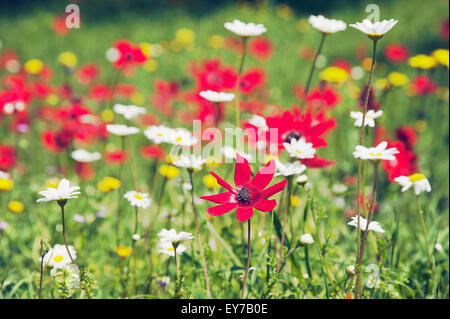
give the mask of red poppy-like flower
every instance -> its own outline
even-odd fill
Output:
[[[142,157],[146,159],[156,159],[160,160],[164,159],[165,155],[165,153],[164,148],[158,145],[150,145],[146,146],[142,146],[140,150]]]
[[[340,102],[342,98],[338,92],[333,86],[329,85],[323,85],[312,89],[308,94],[305,99],[307,106],[312,107],[319,110],[327,110],[332,109],[337,106]],[[304,91],[304,87],[300,85],[296,85],[293,89],[294,93],[300,101],[303,99]]]
[[[315,52],[314,50],[308,47],[303,47],[299,49],[299,54],[302,59],[309,60],[313,60]]]
[[[402,63],[406,61],[410,55],[410,52],[406,46],[399,44],[390,44],[386,46],[384,50],[384,54],[387,60],[393,63]]]
[[[60,35],[65,35],[69,33],[71,29],[67,28],[66,23],[66,15],[62,15],[60,16],[56,16],[53,18],[51,23],[53,31],[57,34]]]
[[[97,85],[93,85],[90,90],[89,95],[92,100],[99,101],[104,101],[111,100],[113,94],[111,89],[105,85],[99,84]]]
[[[240,80],[239,87],[242,94],[247,95],[253,93],[256,89],[264,84],[266,76],[265,71],[264,69],[256,67],[247,70],[240,78]]]
[[[98,77],[100,73],[100,71],[99,67],[95,64],[91,63],[88,63],[76,70],[75,75],[76,78],[79,83],[83,85],[88,85]]]
[[[395,132],[396,138],[400,140],[405,145],[407,149],[412,150],[414,147],[417,141],[417,134],[416,130],[412,127],[405,125],[396,129]]]
[[[334,118],[326,118],[324,113],[320,112],[313,114],[312,110],[308,110],[302,114],[298,107],[294,107],[292,111],[286,111],[280,115],[266,118],[266,123],[269,131],[264,131],[249,123],[244,123],[244,127],[254,129],[256,134],[249,134],[249,143],[253,145],[258,145],[259,141],[266,142],[267,149],[270,149],[270,143],[275,143],[280,151],[284,149],[283,142],[290,142],[293,138],[298,140],[303,136],[307,142],[311,142],[314,148],[326,147],[327,143],[323,136],[326,133],[336,127],[336,122]],[[309,167],[318,168],[334,164],[334,162],[322,158],[314,157],[315,158],[301,160],[302,163]],[[271,140],[273,137],[270,132],[274,129],[278,129],[278,133],[275,140]]]
[[[190,64],[189,71],[194,75],[196,82],[196,91],[212,90],[217,92],[231,90],[235,87],[237,79],[237,73],[232,66],[223,65],[221,59],[218,58],[214,59],[204,61],[200,67],[196,62]]]
[[[17,161],[16,153],[15,149],[12,147],[8,145],[2,144],[0,144],[0,170],[6,171],[10,169],[16,165],[16,159]]]
[[[135,46],[127,40],[120,40],[115,42],[114,47],[119,53],[119,57],[113,64],[114,67],[123,69],[125,68],[132,67],[143,64],[147,59],[147,58],[143,53],[139,46]]]
[[[137,89],[135,85],[129,84],[117,84],[114,89],[114,97],[129,98],[135,93],[137,92]]]
[[[41,141],[44,147],[49,150],[55,153],[58,153],[63,151],[69,149],[72,143],[72,134],[66,130],[62,130],[57,132],[51,131],[44,131],[41,135]]]
[[[251,55],[260,61],[263,62],[267,61],[271,56],[272,55],[273,47],[271,41],[265,38],[257,37],[251,39],[248,44],[248,51],[250,55]]]
[[[92,180],[95,176],[95,171],[91,163],[88,163],[76,162],[74,166],[74,169],[76,173],[81,179],[86,180]]]
[[[235,184],[234,188],[213,172],[210,172],[221,186],[229,191],[209,196],[202,196],[201,198],[210,201],[219,205],[208,208],[208,214],[215,216],[219,216],[229,212],[236,208],[236,217],[241,222],[249,220],[253,215],[253,208],[263,212],[271,212],[277,204],[275,199],[270,200],[269,197],[279,192],[285,187],[287,180],[284,180],[270,187],[266,188],[272,180],[276,170],[276,165],[273,159],[264,167],[251,179],[251,169],[247,160],[238,154],[237,154],[234,180]]]
[[[109,151],[105,151],[104,153],[104,157],[107,163],[110,164],[119,164],[124,163],[127,159],[127,154],[125,151],[118,149],[119,150]]]
[[[438,84],[432,80],[426,75],[419,75],[411,82],[411,86],[413,91],[415,94],[420,96],[432,94],[436,89],[438,86]]]
[[[158,79],[154,81],[153,85],[155,92],[154,94],[150,96],[150,101],[163,115],[168,116],[172,114],[173,108],[173,104],[172,106],[173,101],[177,98],[179,91],[179,86],[176,81],[172,81],[168,82],[163,80]]]

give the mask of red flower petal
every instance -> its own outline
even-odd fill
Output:
[[[253,216],[253,209],[250,205],[249,207],[238,207],[236,210],[236,215],[237,219],[241,222],[247,221],[249,219]]]
[[[253,207],[260,211],[265,212],[269,212],[273,210],[276,205],[277,204],[275,199],[271,200],[263,199],[261,199],[254,204],[253,203]]]
[[[210,173],[214,176],[219,184],[226,189],[232,192],[234,191],[232,187],[226,182],[216,174],[215,173],[211,171]]]
[[[249,164],[247,160],[239,154],[237,152],[236,157],[236,161],[235,174],[234,179],[236,187],[240,187],[241,186],[249,183],[251,176],[251,169]]]
[[[225,192],[217,194],[206,196],[201,196],[200,198],[219,204],[223,204],[229,202],[230,202],[230,197],[231,197],[233,193],[231,192]]]
[[[276,165],[274,160],[270,160],[270,162],[257,173],[253,178],[250,183],[251,185],[260,189],[264,189],[270,182],[271,181],[276,170]]]
[[[287,180],[283,180],[283,181],[276,184],[266,189],[262,192],[262,196],[263,198],[267,198],[279,192],[286,186]]]
[[[219,216],[229,212],[230,211],[234,209],[237,205],[237,203],[226,203],[221,205],[215,206],[208,208],[208,213],[211,215],[215,216]]]

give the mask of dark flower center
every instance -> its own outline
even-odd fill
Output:
[[[303,135],[302,133],[298,131],[292,130],[293,131],[289,131],[284,134],[283,134],[282,138],[283,142],[290,143],[292,139],[294,139],[299,140]]]
[[[129,61],[133,59],[133,55],[130,53],[126,53],[125,55],[125,59]]]
[[[242,188],[238,190],[236,198],[239,204],[247,205],[250,204],[252,197],[251,191],[250,189],[246,187],[242,187]]]

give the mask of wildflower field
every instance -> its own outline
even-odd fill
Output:
[[[112,298],[175,299],[449,299],[449,1],[404,0],[371,2],[343,1],[147,1],[15,1],[0,2],[0,299],[108,299]]]

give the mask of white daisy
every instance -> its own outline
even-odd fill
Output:
[[[129,191],[124,194],[124,198],[125,198],[129,201],[132,206],[135,206],[140,207],[145,209],[145,208],[149,207],[152,201],[153,200],[149,198],[149,194],[145,193],[143,193],[132,190],[133,191]]]
[[[375,122],[374,119],[375,119],[382,116],[383,112],[384,111],[380,110],[376,112],[374,110],[370,110],[366,113],[364,126],[368,126],[373,127],[375,126]],[[362,126],[363,117],[363,113],[361,112],[350,112],[350,116],[356,120],[354,124],[355,126],[360,127]]]
[[[234,33],[242,37],[257,36],[259,36],[267,31],[267,30],[263,24],[245,23],[239,20],[236,19],[232,22],[226,22],[224,25],[225,28]]]
[[[355,28],[369,36],[370,38],[374,39],[378,39],[384,36],[398,21],[398,20],[393,19],[380,21],[373,23],[369,20],[365,19],[361,22],[357,22],[354,24],[350,24],[350,26]]]
[[[236,155],[238,152],[237,150],[232,147],[228,146],[225,146],[221,148],[222,154],[227,160],[236,160]],[[239,154],[250,162],[252,161],[253,157],[249,154],[243,152],[239,152]]]
[[[120,104],[115,104],[113,108],[116,113],[122,115],[128,120],[138,117],[140,114],[144,114],[146,113],[146,109],[142,107],[140,107],[133,105],[128,105],[128,106]]]
[[[175,256],[175,248],[173,247],[172,242],[168,241],[160,240],[158,244],[159,249],[158,252],[171,256]],[[176,253],[179,255],[181,255],[185,250],[186,252],[186,247],[182,244],[179,244],[176,249]]]
[[[189,156],[181,155],[180,158],[173,163],[175,166],[200,170],[202,169],[202,165],[207,161],[200,156],[191,155]]]
[[[171,136],[170,143],[174,145],[187,146],[191,146],[197,143],[198,140],[187,130],[182,128],[176,128],[175,130],[174,128]]]
[[[169,143],[172,139],[173,134],[173,130],[171,128],[161,125],[155,126],[157,125],[153,126],[149,126],[144,132],[145,136],[151,141],[156,144],[159,144],[165,142],[165,143]]]
[[[302,164],[298,161],[296,161],[293,163],[287,163],[285,164],[279,161],[280,160],[275,160],[276,162],[277,174],[276,172],[274,176],[285,176],[285,177],[293,175],[298,175],[302,174],[305,170],[306,166]]]
[[[428,180],[425,175],[417,173],[416,173],[409,176],[400,176],[395,178],[394,181],[400,184],[402,187],[401,191],[404,192],[414,185],[414,190],[416,195],[418,195],[422,192],[427,191],[425,192],[430,192],[431,190],[431,186]]]
[[[79,162],[83,162],[87,163],[88,162],[92,162],[101,159],[102,155],[98,152],[91,153],[83,149],[79,149],[77,150],[76,150],[71,153],[71,157],[75,160]]]
[[[263,117],[255,114],[250,118],[248,122],[252,125],[253,125],[262,130],[266,131],[270,130],[269,129],[267,125],[266,119]]]
[[[207,91],[201,91],[199,94],[200,96],[209,101],[212,102],[218,103],[219,102],[227,102],[231,101],[235,98],[235,94],[233,93],[218,92],[210,90],[205,90]]]
[[[370,231],[371,230],[377,232],[383,233],[385,232],[381,227],[379,223],[375,221],[371,221],[369,224],[368,230]],[[360,217],[360,227],[362,231],[365,231],[367,227],[367,220],[361,216]],[[348,224],[357,228],[358,222],[358,216],[353,216]]]
[[[314,28],[320,31],[321,32],[329,34],[345,30],[347,26],[345,22],[340,20],[330,19],[323,17],[325,16],[319,15],[317,16],[311,15],[308,20],[308,21],[312,26]]]
[[[177,233],[175,229],[169,229],[171,230],[163,229],[157,235],[161,237],[160,239],[161,241],[172,242],[178,242],[184,240],[189,240],[194,238],[194,236],[190,233],[182,231],[182,232]]]
[[[80,193],[78,190],[80,190],[80,186],[70,186],[70,182],[64,178],[59,183],[57,188],[49,187],[45,190],[38,193],[44,197],[37,200],[37,202],[46,201],[60,201],[68,199],[77,198]]]
[[[66,265],[71,264],[71,260],[66,248],[65,245],[56,244],[53,248],[51,248],[43,258],[43,264],[46,266],[52,267],[55,269],[63,269]],[[70,254],[74,260],[77,258],[77,253],[73,246],[69,245],[68,247]],[[42,257],[38,260],[42,261]]]
[[[302,136],[299,140],[293,139],[295,138],[291,139],[290,143],[284,142],[283,145],[291,157],[299,158],[301,159],[310,158],[314,158],[316,151],[312,146],[314,144],[310,143],[307,143],[305,139]]]
[[[364,160],[373,160],[377,161],[382,160],[387,160],[391,161],[396,159],[394,155],[400,152],[394,147],[386,150],[388,143],[385,141],[379,143],[376,147],[367,148],[363,146],[359,145],[356,146],[353,155],[356,158],[360,158]]]
[[[300,243],[305,244],[303,245],[312,244],[314,243],[314,240],[311,234],[307,233],[308,234],[304,234],[300,236]]]
[[[107,124],[106,127],[106,129],[108,132],[118,136],[126,136],[136,134],[140,131],[139,128],[133,127],[129,127],[125,125],[121,124]]]

